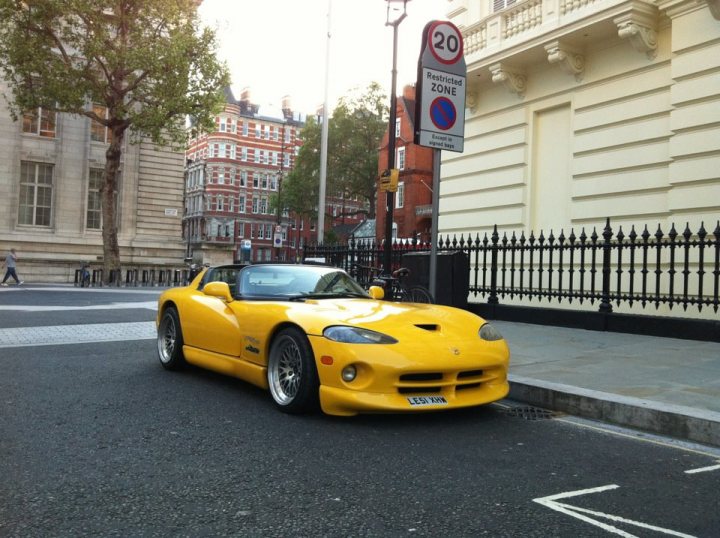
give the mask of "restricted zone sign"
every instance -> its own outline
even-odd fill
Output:
[[[462,35],[455,25],[447,21],[430,21],[423,30],[423,45],[418,66],[416,114],[417,122],[415,134],[415,143],[419,145],[449,151],[462,152],[464,148],[464,123],[466,88],[466,65],[464,60]]]

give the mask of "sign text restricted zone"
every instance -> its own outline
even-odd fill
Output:
[[[466,90],[464,77],[455,75],[434,69],[422,68],[422,100],[423,104],[419,142],[423,146],[463,152],[464,140],[464,113]]]

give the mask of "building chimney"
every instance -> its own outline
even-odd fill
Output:
[[[409,84],[404,86],[402,96],[404,99],[411,100],[415,100],[416,90],[415,84]]]

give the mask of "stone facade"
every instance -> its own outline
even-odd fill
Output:
[[[702,222],[712,231],[720,214],[720,21],[712,15],[713,2],[692,1],[536,0],[504,4],[466,0],[451,0],[449,17],[464,32],[468,87],[465,150],[462,154],[443,152],[439,229],[441,234],[483,233],[497,224],[501,231],[569,230],[603,225],[609,216],[615,229],[632,225],[669,228],[672,223],[698,230]]]
[[[76,270],[84,262],[99,266],[102,255],[102,239],[99,221],[93,219],[93,199],[92,176],[104,167],[107,144],[97,139],[88,118],[58,113],[52,132],[31,131],[21,118],[15,123],[10,116],[6,101],[0,102],[0,249],[4,252],[13,246],[18,252],[18,274],[28,282],[73,282]],[[181,231],[184,153],[156,147],[148,141],[133,145],[126,140],[123,149],[118,207],[118,238],[123,269],[147,266],[182,267],[184,254]],[[47,174],[41,189],[28,187],[30,171]],[[28,205],[29,198],[42,191],[42,201],[35,199]],[[41,206],[47,214],[31,216],[32,211],[39,211]],[[0,93],[9,91],[4,82],[0,81]]]

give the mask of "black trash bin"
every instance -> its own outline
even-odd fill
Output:
[[[453,251],[451,252],[437,252],[437,264],[435,298],[437,304],[448,305],[466,309],[469,289],[469,261],[465,252]],[[410,271],[407,281],[409,285],[421,285],[429,288],[430,252],[409,252],[402,255],[402,266],[407,267]]]

